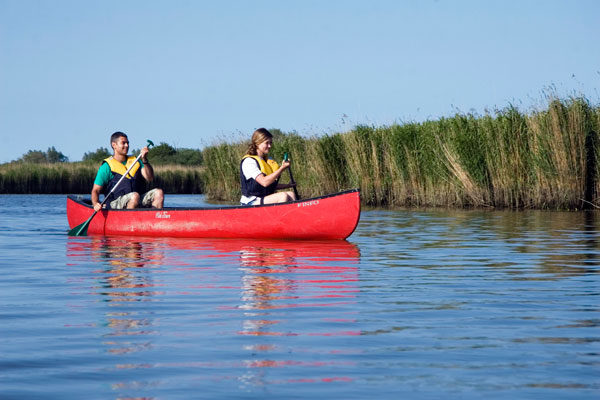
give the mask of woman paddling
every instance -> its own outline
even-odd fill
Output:
[[[275,192],[276,190],[290,188],[295,184],[279,184],[278,181],[283,171],[290,167],[290,162],[285,160],[280,167],[273,159],[268,158],[268,154],[272,145],[273,137],[271,133],[265,128],[260,128],[255,131],[252,136],[251,143],[246,154],[242,159],[240,166],[240,178],[242,195],[240,201],[242,205],[254,205],[280,203],[296,200],[296,197],[292,191],[280,192]]]

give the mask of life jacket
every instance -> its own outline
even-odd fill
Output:
[[[115,159],[111,156],[104,160],[109,166],[113,175],[112,179],[103,188],[103,192],[106,196],[110,192],[120,179],[127,171],[127,170],[136,160],[136,156],[129,156],[125,165]],[[141,171],[140,163],[136,162],[125,178],[111,195],[107,202],[107,204],[119,197],[126,194],[136,191],[136,180],[139,176]]]
[[[278,183],[278,179],[269,186],[265,187],[258,183],[255,179],[251,178],[246,179],[242,170],[242,163],[247,158],[253,158],[257,163],[262,173],[266,176],[276,171],[279,167],[278,163],[272,159],[265,160],[259,156],[249,155],[245,155],[240,163],[240,172],[241,190],[243,195],[249,197],[253,196],[264,197],[275,192]]]

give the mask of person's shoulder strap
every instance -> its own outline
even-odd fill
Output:
[[[257,164],[259,169],[261,168],[261,163],[260,165],[259,157],[257,156],[245,154],[242,158],[240,165],[242,165],[245,160],[249,158],[253,159]]]

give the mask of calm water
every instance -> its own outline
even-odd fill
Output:
[[[427,399],[448,398],[575,399],[598,398],[600,387],[600,316],[599,312],[600,214],[541,212],[430,212],[363,210],[359,227],[347,242],[309,242],[163,239],[120,237],[68,237],[64,196],[1,196],[0,205],[0,399],[151,399],[234,398],[263,399],[328,398]],[[167,196],[167,206],[200,204],[202,199],[196,196]]]

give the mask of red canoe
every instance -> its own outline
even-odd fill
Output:
[[[162,209],[106,210],[97,213],[90,223],[87,231],[88,235],[122,235],[215,238],[296,239],[344,239],[351,235],[358,223],[360,216],[360,191],[355,189],[330,195],[286,203],[260,206],[237,206],[213,208],[196,208],[166,207]],[[92,215],[93,211],[89,200],[70,195],[67,199],[67,217],[70,228],[80,225]]]

